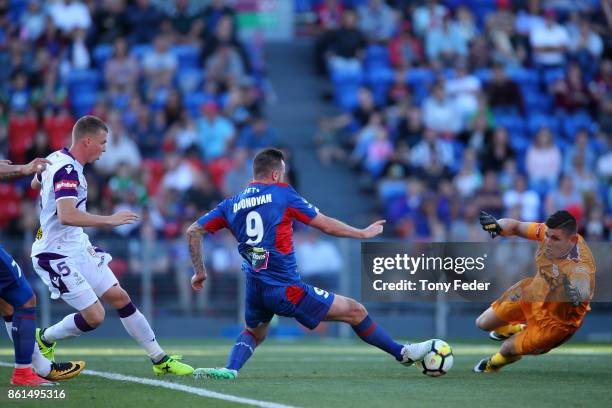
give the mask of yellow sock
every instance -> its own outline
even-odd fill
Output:
[[[525,325],[523,324],[519,324],[511,325],[513,324],[509,324],[507,325],[499,328],[494,331],[502,336],[509,337],[523,330],[523,329]]]
[[[513,363],[521,359],[521,356],[519,355],[511,357],[505,357],[498,352],[491,357],[487,365],[487,371],[496,371],[500,369],[506,365]]]

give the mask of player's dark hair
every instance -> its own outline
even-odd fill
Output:
[[[73,143],[85,137],[95,135],[102,131],[109,132],[108,128],[104,121],[103,121],[97,117],[89,115],[87,115],[80,118],[73,127],[72,136]]]
[[[577,222],[575,218],[572,214],[565,210],[559,210],[548,217],[545,224],[548,228],[553,229],[559,229],[563,230],[566,234],[571,235],[577,233]]]
[[[256,154],[253,163],[253,174],[255,179],[265,178],[271,175],[273,170],[281,170],[284,157],[282,151],[274,148],[267,148]]]

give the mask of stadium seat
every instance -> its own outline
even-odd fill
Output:
[[[379,68],[368,71],[366,75],[366,81],[373,93],[376,105],[381,106],[386,105],[387,96],[390,86],[393,81],[394,77],[393,71],[389,68],[379,67]]]
[[[91,112],[97,100],[97,93],[95,92],[83,91],[85,92],[76,93],[71,95],[72,112],[75,117],[80,117],[87,114]]]
[[[532,115],[528,117],[527,124],[528,130],[531,135],[535,135],[541,128],[546,127],[550,129],[555,136],[559,136],[559,122],[556,117],[548,115],[538,114],[537,113]]]
[[[581,129],[587,130],[590,134],[594,134],[597,130],[598,125],[596,121],[593,120],[587,112],[581,112],[573,114],[564,116],[562,120],[562,127],[563,133],[566,139],[570,141],[573,141],[577,132]]]
[[[13,219],[17,218],[20,214],[20,198],[14,185],[7,183],[0,183],[0,228],[6,228]]]
[[[200,53],[198,47],[192,45],[185,44],[172,47],[170,50],[178,59],[178,65],[180,69],[185,68],[196,68],[201,65],[200,60]]]
[[[131,47],[130,51],[130,55],[134,56],[140,63],[145,55],[153,49],[151,45],[149,44],[136,44]]]
[[[103,70],[107,61],[112,58],[114,51],[113,46],[109,44],[100,44],[95,47],[93,51],[93,59],[97,68]]]
[[[365,60],[365,64],[368,69],[377,69],[390,67],[390,59],[389,52],[388,48],[380,45],[370,45],[366,50]]]
[[[543,114],[552,112],[553,100],[551,96],[547,94],[541,93],[536,90],[531,90],[523,89],[523,98],[525,106],[527,112],[532,113],[538,113]]]

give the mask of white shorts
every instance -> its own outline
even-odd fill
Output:
[[[82,251],[69,255],[64,255],[52,253],[42,253],[32,257],[34,270],[48,287],[51,293],[51,298],[56,299],[60,298],[74,308],[80,311],[93,304],[109,289],[118,282],[108,264],[112,258],[109,254],[99,251],[90,245]]]

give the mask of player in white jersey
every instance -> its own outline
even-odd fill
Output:
[[[85,116],[77,121],[72,131],[72,145],[70,149],[63,149],[48,156],[48,160],[52,163],[43,173],[32,180],[32,187],[41,189],[41,208],[40,219],[41,225],[32,248],[32,259],[35,271],[47,285],[54,299],[60,298],[79,312],[67,316],[59,322],[43,330],[37,329],[36,339],[43,355],[54,360],[55,341],[78,336],[99,326],[104,320],[105,312],[99,298],[116,309],[126,330],[146,351],[153,363],[153,370],[157,375],[168,374],[186,375],[193,373],[193,368],[166,354],[159,345],[147,320],[134,305],[126,291],[120,286],[108,264],[112,257],[91,244],[82,227],[111,227],[134,223],[138,218],[137,214],[124,210],[107,217],[86,213],[87,183],[83,173],[83,166],[99,159],[106,147],[108,128],[104,122],[93,116]]]

